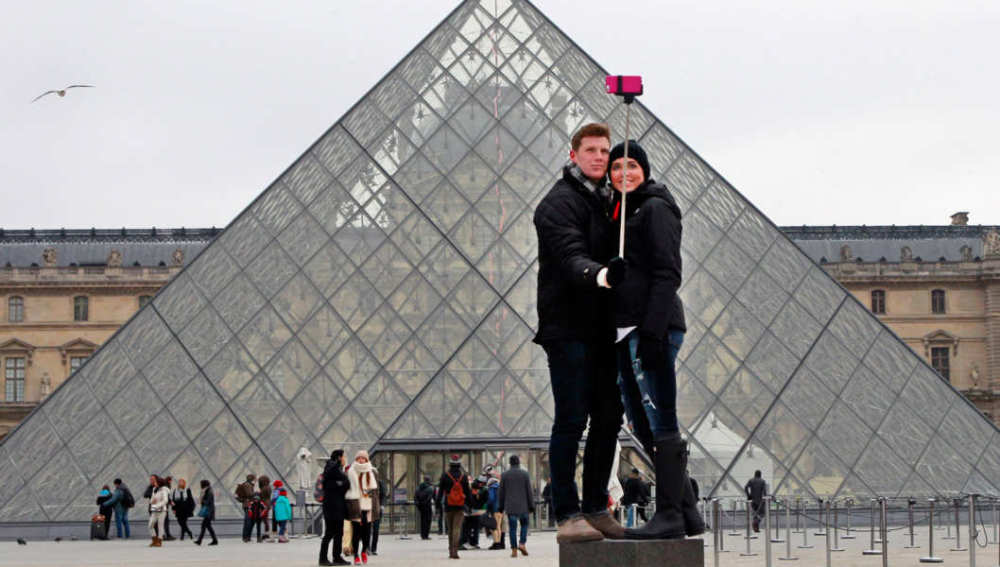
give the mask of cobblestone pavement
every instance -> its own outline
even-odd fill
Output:
[[[144,567],[173,566],[262,566],[287,567],[317,565],[319,538],[293,540],[288,544],[243,544],[237,539],[223,539],[218,547],[197,547],[188,542],[166,542],[162,548],[150,549],[146,541],[110,541],[106,542],[74,541],[50,542],[33,541],[24,547],[12,542],[0,542],[0,566],[140,566]],[[447,561],[446,540],[436,534],[429,542],[416,539],[402,540],[390,535],[381,537],[379,556],[370,558],[369,565],[429,567],[442,565],[515,566],[557,566],[558,558],[554,532],[534,532],[528,539],[529,557],[510,558],[509,551],[472,550],[461,552],[461,562]],[[825,562],[825,539],[810,532],[809,539],[812,549],[799,549],[801,534],[793,534],[792,554],[799,560],[792,562],[778,560],[787,552],[785,543],[772,543],[773,565],[823,566]],[[861,552],[869,547],[868,531],[856,532],[857,539],[840,541],[845,551],[832,554],[832,567],[881,567],[882,556],[864,556]],[[890,534],[889,566],[919,566],[918,558],[927,554],[927,532],[925,528],[917,530],[916,539],[919,549],[904,549],[910,538],[900,529]],[[753,540],[750,545],[755,556],[743,557],[739,554],[745,551],[745,539],[727,535],[724,546],[731,551],[720,554],[720,566],[735,567],[766,567],[762,539]],[[944,532],[935,531],[935,555],[944,559],[944,565],[963,566],[968,564],[968,551],[952,552],[954,541],[943,540]],[[990,529],[991,544],[984,548],[977,548],[977,567],[998,567],[1000,548],[993,543]],[[713,549],[705,547],[705,567],[714,566]],[[962,544],[968,547],[967,534],[963,527]]]

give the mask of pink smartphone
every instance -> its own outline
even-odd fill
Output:
[[[610,75],[606,77],[606,85],[607,93],[622,96],[628,96],[633,97],[643,94],[643,86],[641,76],[632,76]]]

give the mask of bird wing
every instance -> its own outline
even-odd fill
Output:
[[[93,85],[87,85],[81,84],[79,85],[71,85],[66,87],[66,90],[73,88],[83,88],[81,87],[90,88],[97,88]]]
[[[30,102],[34,102],[43,97],[47,95],[52,94],[58,92],[55,90],[50,90],[45,92],[38,96]]]

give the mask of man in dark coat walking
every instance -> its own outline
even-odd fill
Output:
[[[756,470],[753,477],[747,483],[744,488],[746,496],[752,505],[753,513],[753,528],[755,532],[759,532],[759,526],[760,518],[764,515],[763,499],[767,494],[767,487],[760,470]]]
[[[319,565],[350,565],[342,556],[344,522],[346,515],[346,503],[345,496],[351,485],[343,468],[345,463],[343,450],[338,449],[332,452],[323,472],[323,497],[324,533],[321,543]],[[328,559],[328,548],[332,539],[334,550],[333,554],[334,558],[332,562]]]
[[[625,277],[625,261],[614,256],[614,228],[609,219],[610,190],[605,181],[610,149],[610,132],[605,124],[586,124],[571,139],[570,163],[565,166],[561,177],[534,210],[534,223],[538,237],[538,332],[533,340],[544,348],[548,359],[555,412],[550,443],[552,497],[558,526],[557,541],[564,543],[624,537],[624,529],[607,513],[608,487],[623,411],[618,387],[614,345],[615,332],[611,318],[609,288],[619,284]],[[590,421],[583,462],[583,490],[581,502],[574,479],[578,445]]]
[[[498,498],[499,506],[498,511],[507,514],[512,557],[517,557],[518,550],[527,557],[526,542],[530,514],[534,512],[534,501],[529,474],[520,466],[519,455],[511,455],[509,459],[510,469],[502,474],[500,482]],[[518,522],[520,522],[520,531],[518,539]]]
[[[419,486],[415,494],[415,502],[419,517],[420,535],[422,540],[430,539],[430,530],[433,511],[433,503],[435,492],[434,486],[430,484],[430,478],[425,476],[422,483]]]
[[[638,515],[644,522],[648,521],[646,514],[646,506],[649,501],[649,492],[646,483],[642,481],[638,468],[632,468],[629,476],[623,485],[624,495],[622,500],[622,504],[628,511],[629,519],[628,523],[635,526],[635,519],[632,515],[630,505],[635,504]]]

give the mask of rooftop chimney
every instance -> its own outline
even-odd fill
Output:
[[[968,212],[955,212],[951,217],[951,225],[956,226],[966,226],[968,223]]]

